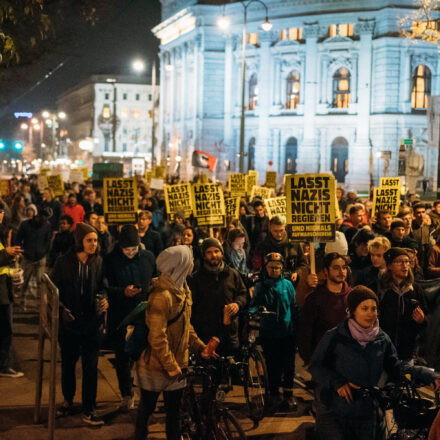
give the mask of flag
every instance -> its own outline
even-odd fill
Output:
[[[214,170],[217,159],[213,156],[208,153],[200,151],[201,150],[195,150],[192,155],[192,166],[202,168],[207,168],[211,171],[213,171]]]

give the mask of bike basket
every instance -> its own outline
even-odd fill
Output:
[[[393,408],[394,417],[399,428],[404,429],[420,429],[430,427],[436,415],[438,410],[430,400],[421,398],[408,398],[400,403],[397,407]]]

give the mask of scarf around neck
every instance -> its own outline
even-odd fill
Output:
[[[348,327],[352,337],[363,347],[364,347],[370,342],[374,341],[377,336],[379,332],[379,323],[377,319],[375,323],[371,328],[365,328],[359,325],[354,319],[350,318],[348,321]]]

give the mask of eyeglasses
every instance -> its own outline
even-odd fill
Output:
[[[395,260],[393,263],[400,265],[410,265],[410,260]]]

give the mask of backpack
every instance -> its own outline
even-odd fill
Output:
[[[129,356],[132,361],[138,361],[143,351],[147,348],[149,329],[145,322],[145,318],[140,321],[138,320],[132,324],[127,326],[127,331],[124,348],[124,352]],[[184,303],[178,314],[173,318],[167,322],[167,327],[169,327],[179,319],[185,310],[187,301],[186,297]],[[144,310],[146,311],[147,301],[143,301]],[[138,306],[133,310],[139,309],[139,304]],[[134,312],[132,311],[129,316]]]

